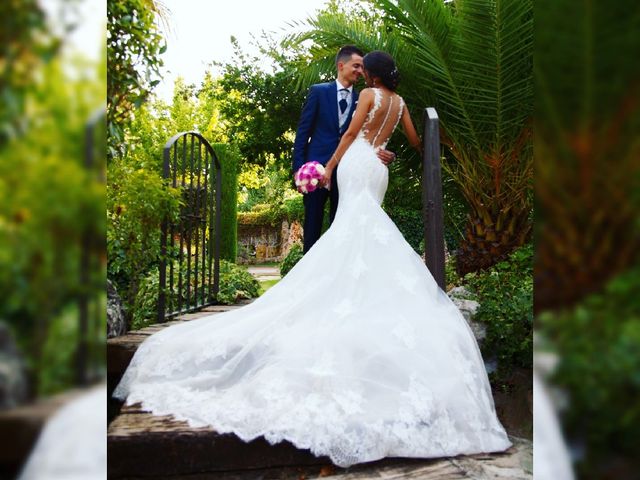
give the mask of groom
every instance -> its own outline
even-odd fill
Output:
[[[341,48],[336,57],[337,79],[331,82],[316,84],[311,86],[301,114],[294,143],[293,168],[294,173],[306,162],[315,160],[325,166],[337,147],[341,137],[348,128],[358,99],[358,95],[353,86],[363,74],[363,52],[355,46],[348,45]],[[312,192],[304,195],[303,200],[305,210],[304,229],[304,253],[306,253],[320,237],[326,201],[330,199],[330,223],[334,219],[338,203],[337,170],[332,177],[330,190],[319,188]],[[380,149],[378,156],[384,164],[388,164],[395,159],[395,153]]]

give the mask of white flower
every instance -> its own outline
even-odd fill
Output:
[[[303,186],[307,185],[310,182],[306,179],[302,180],[301,179],[300,185]]]
[[[325,169],[323,165],[319,164],[317,164],[316,163],[315,168],[320,174],[324,174],[325,173]]]
[[[318,184],[318,179],[314,179],[316,178],[313,179],[310,181],[311,185],[315,185],[314,186]]]

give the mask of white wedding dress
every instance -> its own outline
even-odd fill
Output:
[[[245,442],[263,435],[271,444],[285,440],[318,456],[327,455],[339,467],[389,457],[440,457],[506,450],[511,444],[496,414],[483,361],[471,330],[457,308],[438,286],[422,261],[380,206],[387,188],[388,170],[376,156],[377,139],[388,139],[398,123],[404,105],[401,98],[375,89],[375,103],[360,134],[344,155],[337,170],[340,199],[334,223],[301,260],[278,284],[252,303],[240,309],[171,326],[149,337],[139,348],[113,395],[129,404],[138,403],[158,416],[169,414],[195,427],[208,425],[221,433],[233,432]]]

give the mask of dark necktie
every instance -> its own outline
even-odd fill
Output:
[[[344,88],[343,88],[339,90],[342,97],[339,103],[341,114],[344,113],[348,106],[348,101],[347,103],[346,97],[348,94],[348,89]],[[345,92],[347,93],[342,93]]]

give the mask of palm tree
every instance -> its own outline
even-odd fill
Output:
[[[564,308],[603,288],[610,279],[632,266],[640,257],[640,223],[638,219],[640,200],[640,137],[640,76],[637,62],[626,62],[640,53],[640,37],[627,34],[640,26],[640,10],[621,2],[581,6],[567,0],[551,0],[536,11],[536,20],[545,26],[536,32],[536,139],[536,231],[535,310]],[[616,311],[624,306],[611,303],[611,309]],[[621,321],[627,314],[621,313]]]
[[[445,161],[443,167],[457,184],[469,207],[467,226],[457,254],[457,269],[462,274],[491,266],[530,238],[532,223],[532,200],[533,20],[533,0],[456,0],[446,3],[440,0],[372,0],[363,10],[364,18],[332,8],[306,21],[311,30],[290,38],[294,41],[313,40],[313,45],[298,84],[306,85],[332,70],[334,54],[342,44],[353,43],[368,51],[381,49],[395,56],[402,78],[400,93],[411,106],[434,106],[440,115],[441,143],[450,151],[453,161]]]

